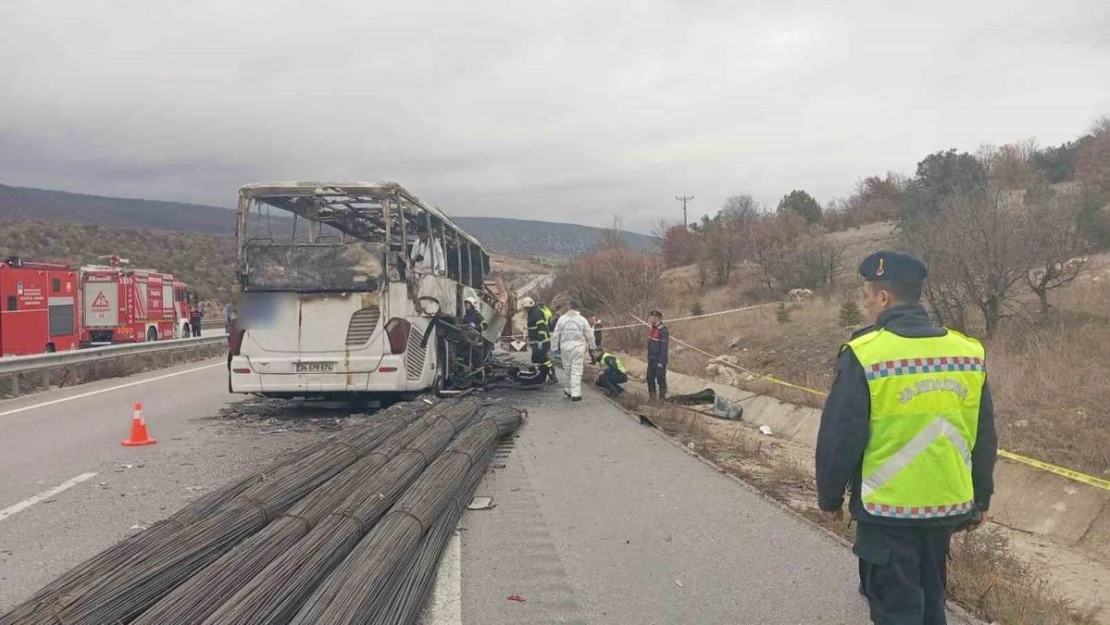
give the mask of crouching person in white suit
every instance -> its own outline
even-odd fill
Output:
[[[581,401],[581,382],[585,358],[588,350],[595,348],[594,335],[586,318],[580,315],[578,302],[570,301],[568,310],[559,319],[552,334],[552,351],[560,353],[565,375],[565,394],[574,401]]]

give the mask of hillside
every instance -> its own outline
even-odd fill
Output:
[[[235,262],[234,238],[212,234],[171,232],[147,229],[128,229],[87,224],[18,220],[0,217],[0,258],[19,256],[30,260],[66,262],[74,265],[93,262],[100,255],[117,254],[131,261],[132,266],[159,270],[173,273],[198,290],[201,298],[228,301]]]
[[[232,210],[213,206],[150,200],[105,197],[0,185],[0,219],[10,223],[25,220],[78,223],[114,228],[147,229],[228,236],[233,234],[235,220]],[[457,217],[454,221],[481,241],[492,251],[508,254],[541,257],[567,257],[587,251],[595,245],[604,231],[599,228],[578,225],[491,217]],[[626,244],[635,249],[641,249],[652,244],[650,238],[641,234],[624,233]],[[273,217],[275,229],[284,229],[284,218]],[[7,245],[0,237],[0,246]]]
[[[567,257],[575,256],[589,251],[595,247],[605,230],[598,228],[573,224],[564,224],[540,221],[484,217],[458,217],[451,220],[475,237],[491,250],[517,255]],[[656,250],[657,246],[652,238],[638,233],[623,232],[622,239],[629,248],[637,250],[649,249]]]

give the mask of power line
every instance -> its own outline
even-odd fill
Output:
[[[684,226],[688,228],[687,209],[687,201],[693,199],[695,196],[676,196],[675,199],[683,203],[683,210]]]

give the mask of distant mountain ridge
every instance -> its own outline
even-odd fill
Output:
[[[230,236],[234,233],[235,217],[233,210],[214,206],[166,201],[107,197],[31,188],[0,185],[0,219],[10,223],[14,220],[58,221],[114,228],[147,229]],[[596,245],[605,230],[598,228],[572,224],[490,217],[452,217],[453,222],[480,240],[489,250],[511,255],[565,257],[587,252]],[[654,249],[656,245],[650,236],[625,232],[621,237],[631,249]]]

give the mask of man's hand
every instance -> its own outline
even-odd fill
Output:
[[[967,532],[972,532],[986,524],[989,520],[990,516],[988,512],[982,512],[980,517],[978,514],[966,528]]]
[[[844,517],[843,508],[839,508],[834,511],[821,511],[822,518],[827,522],[830,523],[842,521]]]

